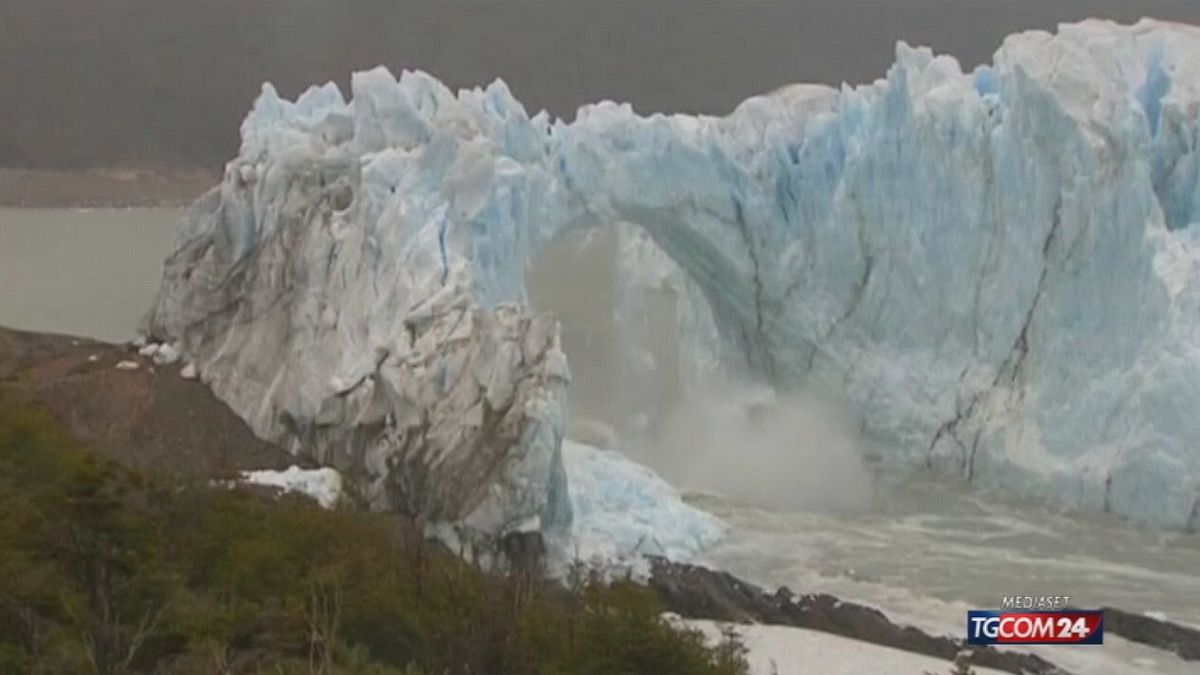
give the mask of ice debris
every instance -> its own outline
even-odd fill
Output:
[[[650,571],[644,555],[655,555],[678,561],[692,561],[723,537],[725,527],[719,519],[685,502],[679,492],[651,470],[638,464],[616,450],[603,450],[567,439],[562,444],[563,460],[570,489],[571,527],[564,532],[555,534],[563,538],[561,542],[551,542],[549,566],[560,574],[576,563],[618,574],[630,572],[636,577],[644,577]]]

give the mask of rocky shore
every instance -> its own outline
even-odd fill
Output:
[[[1129,640],[1173,652],[1185,661],[1200,661],[1200,630],[1183,626],[1155,617],[1127,612],[1113,607],[1103,607],[1106,630],[1110,633],[1119,635]]]
[[[220,176],[207,170],[194,168],[172,169],[122,169],[52,170],[12,168],[0,168],[0,207],[24,208],[112,208],[170,206],[187,206],[218,181]]]
[[[970,650],[969,664],[1018,674],[1061,675],[1067,672],[1039,656],[984,647],[967,646],[963,640],[931,635],[913,627],[898,624],[876,609],[820,593],[797,595],[784,586],[772,593],[724,572],[655,558],[652,562],[651,585],[669,609],[685,617],[744,623],[761,623],[811,629],[951,661],[963,650]]]

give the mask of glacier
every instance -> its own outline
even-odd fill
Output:
[[[926,469],[1025,497],[1177,528],[1200,526],[1200,109],[1200,29],[1148,20],[1129,26],[1093,20],[1007,37],[990,64],[965,73],[954,59],[900,43],[886,78],[860,86],[792,86],[749,99],[728,116],[642,115],[611,101],[583,107],[571,122],[527,113],[503,82],[455,93],[429,74],[378,69],[353,74],[349,101],[332,83],[310,89],[292,103],[267,84],[241,127],[242,145],[220,183],[184,215],[145,329],[154,340],[175,345],[208,385],[262,436],[362,480],[373,506],[468,524],[482,532],[571,531],[574,515],[562,453],[571,376],[553,317],[529,309],[524,273],[540,250],[566,233],[601,227],[631,227],[654,252],[621,267],[652,276],[662,257],[684,274],[694,305],[680,316],[708,328],[687,331],[687,353],[715,355],[783,390],[825,388],[848,400],[868,453],[893,470]]]
[[[605,450],[568,439],[561,445],[570,498],[571,527],[549,532],[547,568],[553,576],[567,577],[577,564],[615,576],[628,574],[641,580],[650,577],[650,566],[645,554],[683,561],[695,559],[724,536],[725,526],[719,519],[686,503],[678,491],[651,470],[635,463],[619,450]]]

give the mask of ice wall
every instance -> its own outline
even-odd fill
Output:
[[[960,474],[976,483],[1179,527],[1196,526],[1200,464],[1200,243],[1197,238],[1200,30],[1148,21],[1130,27],[1092,21],[1009,37],[988,66],[964,75],[955,60],[901,45],[885,80],[856,88],[790,87],[747,101],[728,117],[638,116],[627,106],[605,103],[582,108],[571,123],[527,115],[502,82],[454,94],[431,76],[406,71],[398,81],[381,68],[353,76],[351,103],[331,85],[310,90],[292,104],[267,85],[242,127],[243,145],[220,187],[200,200],[186,216],[149,323],[151,333],[179,342],[214,390],[266,436],[371,477],[380,505],[483,518],[494,530],[570,519],[558,449],[567,376],[551,320],[524,311],[524,269],[539,249],[567,230],[621,222],[635,223],[685,273],[705,300],[725,352],[781,388],[827,386],[845,392],[873,451],[888,463]]]

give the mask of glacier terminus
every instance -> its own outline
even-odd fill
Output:
[[[728,116],[642,115],[610,101],[583,107],[571,122],[527,113],[503,82],[455,93],[429,74],[378,69],[353,74],[349,101],[332,83],[310,89],[292,103],[266,84],[241,128],[242,145],[219,185],[193,204],[182,221],[145,329],[155,340],[176,345],[215,393],[264,437],[360,480],[373,506],[461,524],[485,533],[570,531],[575,517],[563,449],[571,375],[555,319],[529,308],[525,271],[545,246],[572,231],[621,226],[641,231],[692,283],[712,331],[685,331],[728,362],[783,391],[804,387],[838,391],[861,427],[863,445],[887,470],[930,469],[1013,494],[1181,529],[1200,526],[1200,136],[1200,29],[1146,20],[1132,26],[1090,21],[1010,36],[988,64],[965,73],[955,59],[901,44],[885,78],[862,86],[792,86],[747,100]]]

